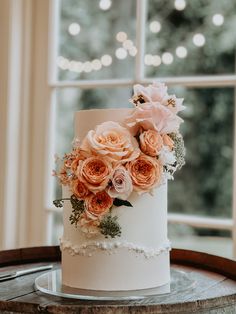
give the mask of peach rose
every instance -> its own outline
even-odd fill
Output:
[[[167,95],[167,88],[165,84],[157,82],[153,82],[155,83],[149,85],[146,87],[143,86],[138,84],[136,85],[134,85],[134,95],[132,99],[135,99],[141,96],[142,96],[142,101],[141,103],[161,102]]]
[[[140,130],[148,130],[150,129],[155,130],[160,133],[170,133],[175,132],[179,129],[180,123],[184,121],[166,107],[157,102],[158,103],[149,103],[141,104],[136,108],[135,108],[133,112],[130,116],[126,118],[125,122],[130,131],[133,135],[137,135]]]
[[[90,157],[83,161],[80,161],[76,173],[79,180],[84,183],[88,190],[94,193],[101,191],[105,189],[111,177],[112,169],[112,168],[110,164],[106,159],[100,157],[96,157],[92,156],[94,157]]]
[[[166,146],[170,149],[168,150],[173,150],[174,146],[174,142],[171,137],[166,134],[162,134],[162,138],[164,146]]]
[[[86,150],[91,152],[96,155],[104,156],[112,162],[120,162],[124,163],[128,161],[133,160],[139,156],[140,152],[137,141],[136,139],[132,137],[129,131],[118,123],[110,121],[101,124],[97,126],[95,130],[89,131],[82,144],[82,148]]]
[[[144,193],[145,192],[149,192],[160,183],[162,175],[163,168],[160,162],[155,158],[150,157],[145,155],[141,155],[137,159],[128,163],[127,163],[126,167],[130,174],[133,183],[134,191],[136,191],[140,194]]]
[[[111,181],[112,182],[112,186],[108,188],[108,193],[112,198],[116,198],[116,197],[120,199],[127,200],[133,189],[132,181],[128,171],[126,170],[124,166],[119,166],[114,170],[113,175]]]
[[[85,200],[86,213],[89,218],[94,220],[98,219],[106,214],[110,209],[113,204],[113,199],[104,191],[103,191],[95,194],[93,194],[87,197]]]
[[[78,224],[78,227],[79,225],[81,231],[85,233],[89,236],[97,235],[99,232],[98,225],[99,227],[100,222],[99,220],[95,220],[88,216],[86,212],[83,212],[80,217]]]
[[[72,161],[70,166],[71,170],[71,171],[75,173],[79,164],[80,159],[81,160],[84,160],[89,157],[90,157],[88,153],[88,152],[85,151],[79,148],[75,149],[74,149],[72,153],[74,156],[74,157]]]
[[[140,144],[142,152],[150,156],[154,157],[158,155],[163,146],[163,142],[162,137],[157,131],[153,130],[148,130],[141,133],[139,138],[140,140]]]
[[[71,189],[73,193],[77,198],[81,199],[85,199],[86,195],[87,197],[89,193],[89,191],[85,185],[85,184],[78,180],[72,180],[71,183]]]
[[[89,157],[88,153],[84,151],[79,148],[75,148],[77,149],[73,149],[71,153],[67,154],[64,155],[63,162],[65,168],[69,169],[73,172],[75,172],[77,168],[78,164],[80,160],[84,160],[88,157]]]

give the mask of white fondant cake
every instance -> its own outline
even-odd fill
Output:
[[[70,202],[65,202],[63,215],[64,233],[61,240],[62,260],[62,281],[64,285],[84,289],[117,291],[115,290],[133,290],[151,288],[161,286],[169,283],[170,279],[169,253],[170,245],[167,236],[167,183],[164,183],[153,191],[153,196],[148,193],[140,195],[133,191],[128,200],[134,207],[119,206],[112,210],[113,214],[117,216],[122,230],[120,237],[110,238],[106,238],[101,234],[89,237],[77,227],[71,224],[70,217],[72,210]],[[75,137],[81,140],[85,137],[89,130],[94,129],[98,125],[106,121],[112,121],[121,123],[134,109],[103,109],[101,110],[86,110],[75,113]],[[63,197],[68,199],[71,195],[71,191],[67,187],[63,187]]]
[[[79,111],[75,113],[75,140],[71,151],[57,160],[60,165],[59,171],[55,170],[54,174],[63,186],[63,198],[54,201],[54,205],[58,207],[64,206],[63,215],[64,232],[61,240],[62,262],[62,283],[66,286],[82,289],[105,291],[119,291],[153,289],[157,292],[168,292],[170,277],[169,255],[170,245],[167,236],[167,179],[173,179],[174,172],[183,166],[185,152],[183,139],[179,131],[180,124],[183,120],[178,116],[178,112],[184,109],[182,105],[183,100],[168,94],[165,84],[155,83],[146,87],[139,85],[134,85],[134,94],[131,101],[134,105],[134,109],[108,109]]]

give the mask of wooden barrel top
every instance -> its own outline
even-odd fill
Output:
[[[184,271],[195,280],[195,285],[191,290],[183,292],[178,292],[169,296],[168,295],[148,297],[144,299],[129,301],[89,301],[69,299],[51,296],[35,290],[34,285],[34,280],[41,273],[35,273],[4,282],[0,282],[0,313],[70,313],[93,314],[100,314],[157,313],[196,313],[207,314],[226,313],[230,314],[236,313],[236,263],[235,261],[212,255],[188,250],[176,249],[171,250],[171,262],[172,268]],[[20,249],[4,251],[0,252],[0,273],[12,271],[50,263],[56,268],[60,267],[60,250],[58,246],[51,247],[40,247]]]

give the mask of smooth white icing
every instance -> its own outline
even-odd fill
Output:
[[[129,200],[134,207],[127,207],[123,206],[112,209],[112,214],[118,216],[118,221],[122,229],[121,237],[107,240],[103,235],[89,238],[75,226],[70,224],[69,218],[72,210],[70,202],[65,202],[63,213],[64,235],[63,233],[64,245],[62,242],[62,264],[62,278],[63,284],[73,287],[84,289],[105,290],[132,290],[150,288],[161,286],[167,284],[170,279],[169,256],[169,247],[167,235],[167,182],[154,190],[153,195],[147,194],[139,195],[133,192],[129,198]],[[104,109],[102,110],[88,110],[76,112],[75,117],[75,137],[82,140],[88,131],[95,128],[99,124],[106,121],[114,121],[121,122],[134,109]],[[72,193],[63,187],[63,197],[68,197]],[[78,254],[83,246],[87,249],[85,254]],[[115,254],[112,254],[115,249]]]

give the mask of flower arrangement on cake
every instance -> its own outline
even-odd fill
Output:
[[[134,94],[130,101],[134,106],[133,112],[121,123],[110,121],[97,125],[95,129],[89,131],[83,140],[75,139],[73,145],[72,151],[64,155],[63,159],[57,158],[59,170],[53,172],[63,186],[67,186],[71,194],[71,198],[64,198],[54,201],[55,206],[62,207],[64,201],[70,201],[73,209],[69,221],[87,235],[94,235],[99,233],[112,238],[120,236],[122,231],[117,216],[113,214],[112,208],[122,206],[133,206],[129,201],[130,194],[134,192],[139,194],[152,193],[153,189],[165,183],[167,179],[173,179],[174,172],[184,165],[185,148],[182,136],[179,131],[180,124],[184,121],[177,114],[185,108],[182,104],[184,100],[172,95],[168,95],[166,84],[154,83],[146,87],[139,85],[134,85]]]

